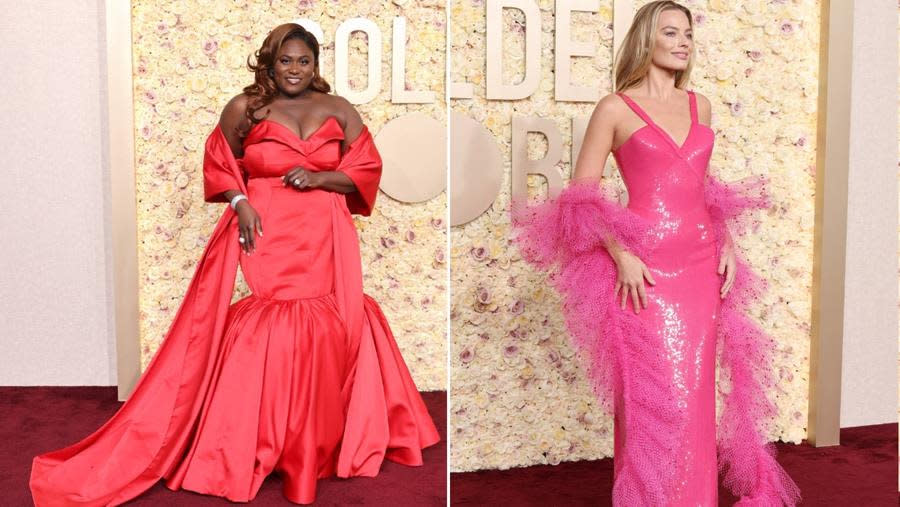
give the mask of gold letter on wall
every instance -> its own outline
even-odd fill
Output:
[[[406,41],[406,22],[404,17],[395,17],[393,24],[392,67],[391,98],[391,103],[430,103],[434,102],[434,93],[431,91],[424,91],[406,90],[405,85],[405,65],[406,61],[405,57]]]
[[[340,24],[335,34],[335,92],[354,104],[362,104],[373,100],[381,90],[381,75],[382,39],[380,30],[376,24],[370,20],[363,18],[351,18]],[[367,85],[365,89],[358,91],[352,89],[349,83],[349,62],[348,53],[350,35],[356,31],[361,31],[367,34],[368,40],[368,64]]]
[[[540,74],[540,59],[541,15],[537,4],[528,0],[487,0],[486,8],[486,99],[514,100],[526,98],[536,91],[539,84]],[[525,38],[526,42],[524,59],[525,65],[524,79],[519,83],[507,85],[502,82],[502,70],[503,66],[502,55],[503,28],[502,15],[504,8],[519,9],[525,16]]]
[[[592,57],[595,52],[594,46],[584,42],[575,42],[571,40],[571,11],[597,12],[599,7],[598,0],[557,0],[555,17],[556,21],[555,40],[555,97],[557,101],[594,102],[599,99],[599,90],[591,86],[579,86],[571,84],[571,56]]]
[[[529,174],[538,174],[545,177],[548,184],[550,197],[555,197],[562,188],[562,176],[556,166],[562,159],[562,142],[560,132],[552,119],[535,117],[524,117],[512,116],[512,138],[511,142],[512,158],[511,171],[512,195],[514,199],[527,199],[527,178]],[[528,158],[528,132],[535,132],[543,134],[547,140],[547,150],[543,158],[534,160]]]

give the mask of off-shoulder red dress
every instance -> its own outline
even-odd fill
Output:
[[[369,215],[375,201],[382,162],[366,127],[342,155],[343,130],[335,117],[330,117],[306,140],[281,124],[266,119],[254,126],[244,141],[244,157],[236,161],[219,126],[207,139],[204,160],[204,190],[206,202],[224,202],[224,190],[241,189],[260,216],[264,229],[251,256],[239,248],[236,213],[227,206],[211,236],[184,299],[165,338],[129,398],[101,428],[74,445],[34,457],[30,485],[37,506],[87,506],[118,505],[140,494],[162,478],[172,491],[181,488],[240,502],[252,501],[268,473],[281,474],[286,498],[295,503],[312,503],[318,477],[376,476],[384,458],[408,465],[422,465],[422,450],[440,438],[405,364],[385,318],[375,301],[363,293],[359,245],[351,213]],[[349,195],[319,189],[299,191],[281,184],[281,176],[297,165],[313,171],[343,171],[359,189]],[[231,304],[238,263],[253,294]]]

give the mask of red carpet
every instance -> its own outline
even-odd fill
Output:
[[[98,428],[121,405],[116,399],[116,386],[106,387],[0,387],[0,441],[3,447],[0,457],[0,490],[4,496],[0,502],[3,506],[33,506],[28,485],[31,463],[34,455],[74,443]],[[423,392],[423,398],[441,434],[442,441],[424,450],[424,467],[407,467],[386,460],[379,475],[375,478],[323,479],[318,482],[316,506],[359,505],[446,506],[446,392]],[[227,500],[186,491],[172,492],[160,482],[127,505],[132,506],[153,506],[166,505],[191,506],[232,504]],[[269,476],[251,505],[294,505],[282,497],[280,478],[274,474]]]
[[[898,505],[898,435],[896,423],[841,429],[841,446],[817,448],[808,445],[778,444],[778,460],[800,487],[803,497],[801,505],[839,507],[874,507]],[[612,458],[594,461],[565,462],[555,466],[545,465],[505,470],[493,470],[451,474],[451,505],[556,506],[611,506]],[[721,506],[732,506],[736,499],[720,486],[719,497]]]

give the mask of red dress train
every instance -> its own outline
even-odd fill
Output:
[[[331,117],[305,141],[281,124],[266,119],[253,127],[244,142],[244,158],[236,161],[219,126],[207,138],[203,168],[205,201],[224,202],[224,190],[241,189],[261,217],[263,232],[252,255],[241,254],[236,213],[227,205],[205,248],[187,292],[167,334],[128,400],[104,425],[78,443],[33,458],[30,486],[36,506],[112,506],[136,497],[162,479],[172,491],[181,488],[243,502],[252,500],[269,472],[283,476],[285,498],[296,503],[312,503],[318,477],[377,476],[384,457],[405,465],[422,465],[422,449],[440,440],[377,302],[363,294],[359,243],[350,213],[369,215],[375,202],[382,162],[366,127],[341,155],[342,130],[335,118]],[[337,170],[349,175],[359,190],[347,195],[321,190],[298,191],[282,185],[280,176],[298,165],[313,171]],[[253,294],[231,304],[238,263]]]

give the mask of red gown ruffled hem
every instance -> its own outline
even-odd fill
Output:
[[[283,496],[293,503],[308,504],[316,500],[316,480],[327,477],[377,476],[384,458],[409,466],[423,465],[421,450],[439,441],[438,434],[426,431],[432,420],[422,415],[427,413],[397,348],[386,319],[374,299],[365,296],[364,336],[353,372],[344,359],[344,344],[329,340],[314,340],[318,336],[342,336],[342,325],[332,293],[321,297],[286,300],[269,300],[250,295],[233,304],[215,378],[214,394],[199,415],[198,435],[175,470],[165,477],[165,486],[174,491],[181,489],[222,497],[239,503],[253,500],[269,473],[278,473],[283,479]],[[306,339],[281,340],[300,330]]]

